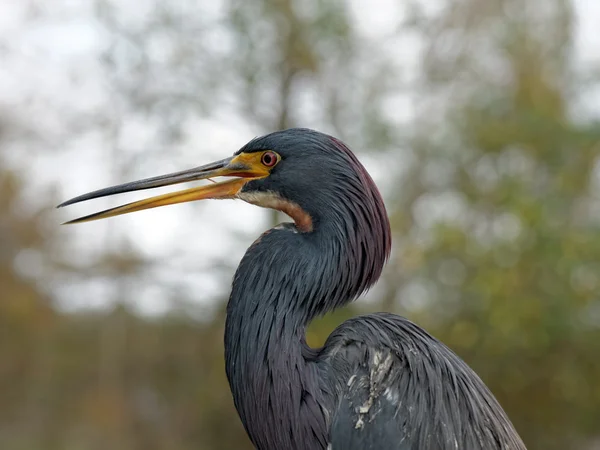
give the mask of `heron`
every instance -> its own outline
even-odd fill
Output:
[[[224,340],[226,373],[237,412],[254,447],[261,450],[290,449],[364,450],[526,449],[524,444],[498,401],[477,374],[456,354],[422,328],[403,317],[389,313],[375,313],[348,319],[334,330],[321,348],[311,348],[306,341],[306,328],[313,319],[353,301],[377,282],[391,250],[391,232],[388,216],[378,188],[355,154],[339,139],[314,130],[297,128],[278,131],[253,139],[228,158],[196,168],[97,190],[62,203],[59,207],[105,196],[198,180],[228,177],[221,181],[136,201],[67,222],[80,223],[171,204],[207,199],[236,199],[285,213],[291,220],[265,232],[248,248],[235,273],[228,302]]]

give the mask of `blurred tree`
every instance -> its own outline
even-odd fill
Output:
[[[47,241],[52,235],[43,225],[48,217],[48,208],[38,209],[27,207],[24,184],[20,174],[4,164],[3,151],[5,142],[11,139],[29,139],[30,131],[20,121],[17,115],[3,111],[0,115],[0,448],[17,448],[23,442],[21,427],[26,426],[28,433],[37,433],[46,419],[46,411],[38,407],[49,392],[47,383],[48,367],[48,338],[57,319],[47,296],[39,284],[38,279],[44,269],[44,253],[47,249]]]
[[[414,163],[408,190],[396,196],[394,219],[397,246],[385,302],[388,306],[400,301],[399,306],[466,359],[497,395],[530,449],[580,448],[598,434],[600,395],[597,381],[600,377],[600,276],[600,212],[597,192],[600,148],[600,125],[575,114],[578,85],[572,62],[573,13],[570,1],[477,0],[452,0],[435,15],[414,22],[426,41],[422,93],[423,101],[413,140]]]

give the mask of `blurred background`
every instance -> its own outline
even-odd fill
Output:
[[[224,374],[223,351],[224,306],[235,266],[252,240],[282,217],[237,201],[182,205],[74,227],[59,227],[60,222],[129,200],[126,195],[55,211],[58,202],[99,187],[191,167],[228,156],[254,136],[293,126],[311,127],[336,135],[356,151],[384,193],[394,232],[394,251],[381,282],[363,300],[310,326],[308,340],[316,346],[345,318],[367,311],[393,311],[412,319],[450,346],[478,372],[501,402],[530,449],[600,449],[600,32],[600,3],[590,0],[97,0],[1,0],[0,19],[0,448],[8,450],[143,450],[251,449],[235,412]]]

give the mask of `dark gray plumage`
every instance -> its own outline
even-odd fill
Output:
[[[504,412],[493,396],[476,374],[458,357],[442,343],[408,320],[391,314],[380,313],[349,320],[335,331],[327,342],[322,358],[336,375],[334,383],[338,402],[331,427],[331,437],[333,449],[521,449],[525,448]]]
[[[334,450],[375,449],[525,449],[524,445],[500,406],[478,376],[448,348],[407,319],[384,313],[360,317],[347,321],[335,330],[321,350],[309,349],[304,339],[306,325],[318,315],[352,301],[377,280],[390,248],[390,229],[383,202],[372,180],[351,152],[340,142],[328,136],[308,130],[290,130],[271,134],[251,142],[239,152],[271,149],[282,155],[282,161],[267,179],[249,182],[243,190],[270,192],[297,204],[312,217],[315,227],[311,233],[301,233],[291,224],[269,230],[248,250],[237,271],[227,311],[226,342],[226,367],[236,406],[252,442],[260,449],[316,449],[329,447]]]
[[[409,450],[525,450],[525,446],[497,401],[476,374],[453,352],[409,320],[383,312],[347,320],[333,332],[322,349],[311,349],[305,342],[306,326],[316,317],[351,302],[377,281],[391,249],[391,232],[384,204],[375,184],[352,152],[339,139],[307,129],[290,129],[252,140],[232,157],[194,169],[98,190],[65,202],[61,206],[107,195],[220,176],[238,177],[235,179],[150,198],[86,216],[68,223],[85,222],[169,204],[209,198],[238,198],[253,204],[281,210],[294,219],[294,223],[283,224],[264,233],[247,251],[236,273],[227,310],[225,337],[226,371],[237,410],[253,444],[260,450],[359,450],[372,449]]]

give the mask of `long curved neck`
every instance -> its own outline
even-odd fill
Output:
[[[322,300],[332,296],[342,277],[340,272],[328,274],[332,269],[327,264],[333,254],[340,254],[341,241],[317,233],[303,234],[295,232],[293,227],[270,229],[258,239],[245,255],[236,273],[228,306],[225,335],[225,349],[226,369],[235,404],[241,419],[255,446],[260,449],[292,449],[325,448],[327,436],[326,411],[318,366],[310,356],[314,354],[305,342],[306,325],[329,306]],[[326,290],[321,287],[323,276],[331,281]]]
[[[234,278],[231,296],[228,304],[225,337],[226,370],[236,407],[253,444],[260,449],[304,449],[325,448],[327,444],[327,411],[333,406],[326,404],[327,397],[320,366],[315,363],[315,353],[305,344],[305,328],[311,320],[321,314],[351,301],[378,278],[389,249],[389,235],[376,233],[382,228],[390,229],[385,216],[385,223],[369,224],[361,210],[354,214],[342,214],[332,210],[330,217],[320,217],[313,232],[300,234],[292,224],[266,231],[250,248],[242,260]]]

